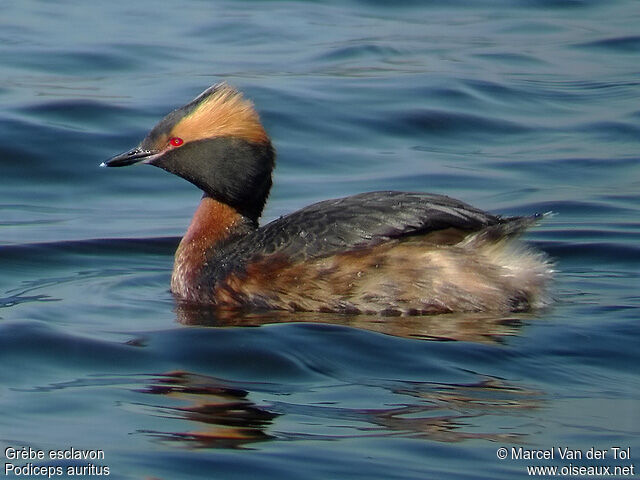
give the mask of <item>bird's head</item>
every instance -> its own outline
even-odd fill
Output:
[[[231,86],[224,83],[210,87],[190,102],[166,115],[135,148],[114,157],[101,165],[108,167],[118,167],[141,163],[153,165],[184,178],[198,187],[207,195],[236,209],[239,213],[256,222],[261,214],[272,184],[271,174],[275,164],[275,153],[269,139],[251,102]]]

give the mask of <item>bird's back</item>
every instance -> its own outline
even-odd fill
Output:
[[[441,195],[385,191],[368,193],[316,203],[228,241],[211,250],[201,276],[203,291],[210,292],[212,303],[235,307],[245,305],[268,308],[349,312],[428,313],[462,310],[508,310],[528,308],[534,302],[540,281],[527,280],[528,287],[520,288],[508,279],[513,277],[515,257],[504,254],[507,240],[533,223],[536,217],[499,218],[457,200]],[[544,260],[521,250],[517,257],[541,276],[546,266]]]

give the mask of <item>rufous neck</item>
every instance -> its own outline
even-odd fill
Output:
[[[195,212],[190,225],[181,242],[181,245],[197,243],[201,247],[211,247],[227,238],[233,231],[238,226],[246,222],[245,218],[231,207],[208,196],[204,196]]]
[[[235,209],[224,203],[205,195],[195,213],[186,233],[180,243],[175,255],[175,260],[172,278],[172,291],[179,296],[185,298],[193,298],[204,266],[214,250],[231,237],[250,231],[254,227],[250,220],[238,213]]]

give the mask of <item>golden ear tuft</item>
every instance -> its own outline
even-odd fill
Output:
[[[260,121],[259,116],[250,100],[245,99],[239,91],[224,82],[209,88],[193,101],[197,102],[201,98],[199,104],[172,129],[171,135],[187,139],[191,141],[214,137],[229,136],[241,138],[254,143],[267,143],[269,139]]]

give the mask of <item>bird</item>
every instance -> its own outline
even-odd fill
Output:
[[[170,289],[179,304],[201,305],[225,311],[275,310],[380,315],[421,315],[457,312],[520,312],[538,309],[549,304],[548,285],[553,273],[552,264],[547,255],[519,241],[522,233],[542,219],[544,215],[506,217],[492,214],[445,195],[417,192],[377,191],[321,201],[260,226],[259,221],[271,189],[276,153],[253,102],[228,83],[217,83],[191,101],[167,114],[137,146],[100,164],[106,167],[119,167],[142,163],[155,166],[189,181],[204,193],[175,255]]]

